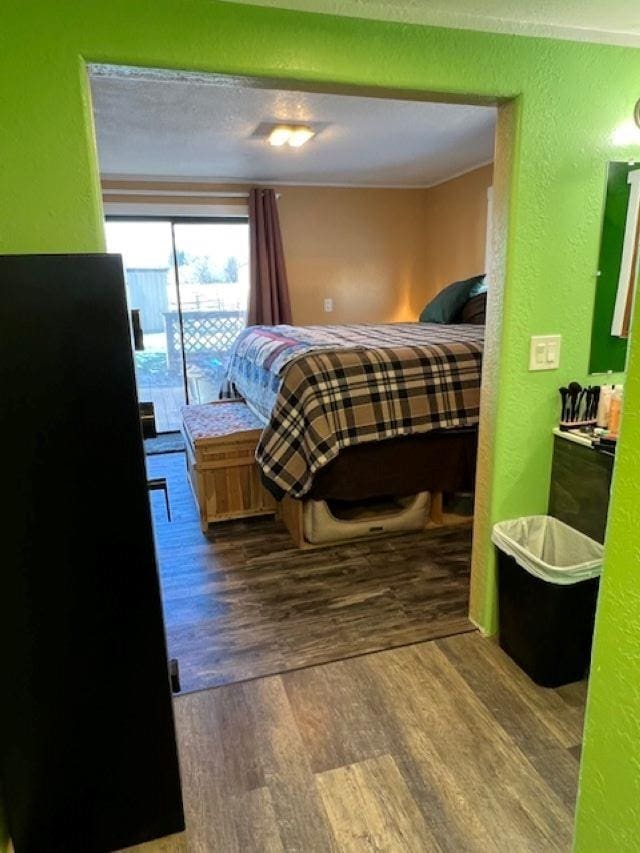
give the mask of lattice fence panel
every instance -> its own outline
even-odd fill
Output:
[[[185,354],[205,353],[226,353],[246,323],[245,313],[240,311],[189,311],[183,313],[182,322]],[[180,360],[181,341],[179,317],[177,312],[168,312],[165,316],[166,322],[168,357],[170,365],[176,363]]]

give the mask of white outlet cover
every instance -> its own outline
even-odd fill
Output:
[[[332,298],[325,298],[324,301],[324,312],[329,313],[333,311],[333,302]]]

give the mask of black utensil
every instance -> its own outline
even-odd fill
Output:
[[[568,391],[567,387],[562,387],[558,390],[561,396],[561,421],[565,421],[566,417],[566,410]]]
[[[587,402],[587,390],[585,387],[580,393],[578,397],[578,401],[576,415],[576,421],[586,420]]]
[[[582,386],[576,382],[571,382],[568,387],[571,404],[570,421],[575,421],[576,419],[578,402],[578,396],[582,390]]]

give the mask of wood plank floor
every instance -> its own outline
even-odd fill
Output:
[[[189,691],[285,671],[471,630],[467,617],[471,538],[469,526],[349,544],[309,552],[296,549],[283,525],[271,517],[216,525],[212,541],[201,534],[193,497],[187,483],[183,454],[169,454],[148,458],[149,476],[168,478],[173,521],[168,523],[161,492],[151,494],[170,656],[179,659],[183,690]]]
[[[181,407],[185,405],[185,394],[184,387],[180,385],[165,387],[138,385],[139,400],[153,402],[155,411],[156,425],[158,432],[163,432],[179,430],[181,425]]]
[[[143,853],[218,853],[360,851],[478,853],[531,853],[570,851],[586,685],[582,683],[551,691],[535,686],[494,643],[475,632],[178,697],[175,704],[188,832],[134,849]]]

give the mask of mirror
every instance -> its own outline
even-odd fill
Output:
[[[625,369],[627,345],[633,300],[638,274],[640,215],[640,165],[627,162],[611,162],[608,167],[605,199],[593,320],[589,369],[590,373],[621,372]]]

